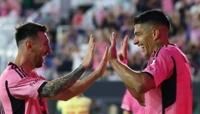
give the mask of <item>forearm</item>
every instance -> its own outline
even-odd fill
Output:
[[[51,97],[56,96],[59,92],[60,91],[64,88],[68,88],[74,84],[81,76],[84,73],[85,69],[81,64],[79,67],[70,73],[65,75],[60,78],[47,82],[47,84],[45,84],[45,85],[41,90],[39,94],[41,95],[39,96],[46,97]]]
[[[122,80],[128,88],[133,89],[137,92],[139,92],[139,90],[141,86],[142,82],[141,79],[142,81],[140,74],[142,73],[138,71],[135,71],[129,68],[129,67],[115,59],[110,61],[113,68],[117,73]]]
[[[134,98],[138,100],[138,102],[142,105],[144,105],[144,92],[142,91],[143,87],[143,80],[141,74],[142,76],[142,73],[138,71],[135,71],[131,69],[127,66],[124,64],[123,64],[116,60],[111,60],[111,64],[114,69],[118,74],[119,76],[127,87],[129,91]]]
[[[111,64],[114,69],[119,75],[119,76],[125,84],[129,89],[130,90],[136,94],[138,94],[142,95],[149,90],[153,88],[155,88],[155,84],[153,79],[151,75],[150,74],[139,71],[135,71],[131,69],[127,66],[121,63],[118,60],[114,59],[112,61],[111,59]]]
[[[88,76],[80,80],[79,80],[72,86],[66,90],[63,90],[62,94],[61,92],[60,95],[57,96],[56,99],[67,100],[75,96],[80,94],[88,89],[95,81],[96,80],[103,74],[98,71],[95,71],[93,72]]]

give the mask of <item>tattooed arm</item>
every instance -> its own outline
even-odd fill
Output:
[[[40,92],[40,96],[43,97],[52,97],[58,94],[60,90],[65,89],[63,88],[68,88],[74,84],[81,76],[85,70],[85,69],[81,64],[79,67],[70,73],[60,78],[47,82],[42,88]]]
[[[41,88],[39,92],[39,95],[42,97],[53,97],[57,95],[64,89],[68,88],[74,84],[81,76],[84,72],[86,68],[87,68],[91,65],[92,57],[93,59],[94,47],[94,39],[91,35],[90,38],[88,46],[88,50],[86,55],[83,59],[82,65],[80,65],[77,69],[70,73],[62,77],[48,82],[43,86]]]
[[[74,84],[69,88],[62,89],[64,90],[57,95],[57,96],[51,98],[53,99],[66,100],[71,98],[75,96],[80,94],[89,88],[95,81],[97,79],[102,76],[106,68],[107,62],[108,49],[107,48],[102,59],[100,63],[96,69],[91,73],[87,76],[82,79],[75,82],[75,84]]]

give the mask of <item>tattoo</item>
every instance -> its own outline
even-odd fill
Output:
[[[40,93],[39,91],[40,95],[40,96],[45,97],[52,97],[56,95],[60,91],[64,88],[68,88],[74,84],[82,75],[84,73],[85,69],[81,64],[79,67],[70,73],[65,75],[65,76],[62,77],[48,82],[42,87]]]

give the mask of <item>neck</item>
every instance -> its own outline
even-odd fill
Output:
[[[160,40],[161,38],[160,43],[163,45],[161,46],[169,44],[168,37],[169,37],[168,34],[170,33],[166,32],[162,32],[160,38]],[[162,30],[165,31],[169,31],[167,30]]]
[[[29,60],[28,62],[28,58],[27,58],[22,54],[19,52],[17,55],[17,56],[14,63],[19,67],[23,68],[23,70],[27,73],[31,72],[34,68],[33,67],[30,62]]]
[[[168,37],[168,35],[163,33],[159,39],[158,41],[157,39],[155,46],[154,44],[155,48],[154,46],[154,51],[155,51],[159,49],[164,46],[169,44]]]
[[[158,42],[154,45],[151,55],[148,56],[149,59],[152,55],[154,55],[159,49],[160,51],[160,48],[168,44],[168,41],[163,41],[165,42]]]

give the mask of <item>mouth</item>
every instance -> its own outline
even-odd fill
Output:
[[[144,47],[141,43],[139,46],[140,47],[142,51],[144,51]]]

